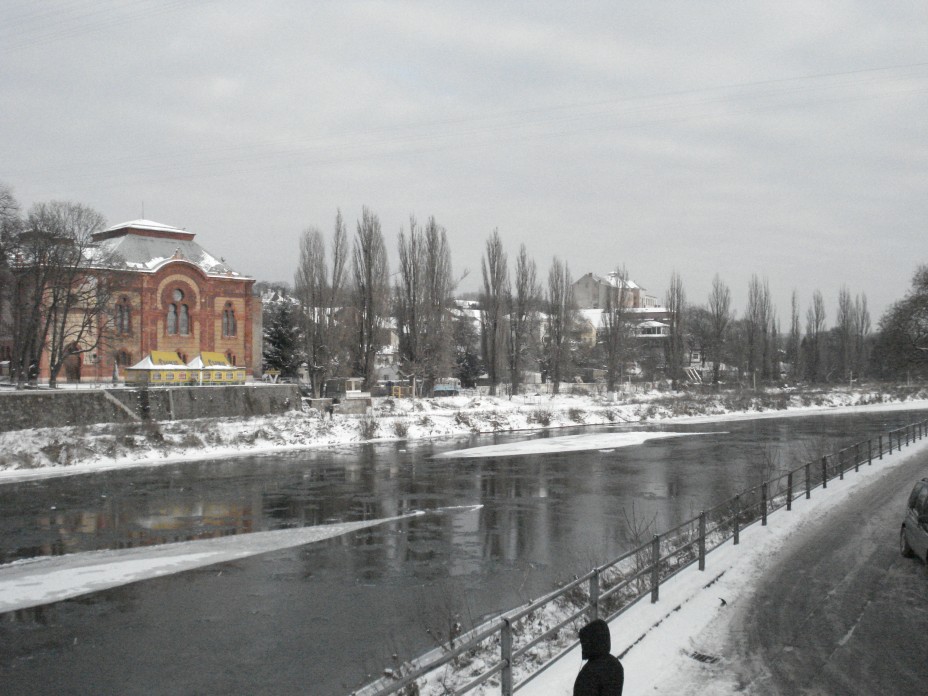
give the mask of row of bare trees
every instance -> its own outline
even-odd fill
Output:
[[[552,259],[545,288],[540,284],[536,262],[529,257],[525,244],[521,244],[512,272],[498,231],[494,230],[486,242],[484,254],[481,261],[482,283],[479,299],[480,317],[481,354],[491,394],[496,394],[500,383],[507,382],[511,393],[519,393],[525,373],[537,365],[552,384],[554,393],[558,392],[572,359],[576,346],[577,309],[574,297],[573,280],[567,263],[556,257]]]
[[[437,380],[451,374],[454,354],[452,336],[451,311],[456,284],[446,230],[432,217],[422,226],[411,216],[408,230],[401,230],[399,237],[399,266],[392,286],[386,246],[378,215],[364,207],[351,246],[342,213],[337,213],[333,231],[327,243],[324,234],[316,228],[308,228],[301,236],[299,261],[294,284],[301,349],[287,358],[291,370],[302,360],[306,364],[311,386],[317,396],[321,394],[326,381],[336,375],[362,376],[368,389],[375,381],[376,356],[388,341],[387,325],[394,320],[399,342],[399,367],[402,376],[429,389]]]
[[[845,380],[867,374],[873,340],[866,297],[841,289],[835,326],[828,330],[824,298],[818,290],[812,295],[802,332],[798,295],[793,292],[788,333],[782,334],[768,281],[752,275],[747,290],[747,305],[741,318],[733,307],[731,290],[716,273],[705,305],[688,304],[681,273],[673,271],[664,300],[666,332],[659,354],[645,353],[636,331],[627,270],[615,268],[596,329],[596,345],[586,347],[578,338],[578,316],[569,266],[554,257],[542,287],[536,263],[521,244],[512,266],[498,230],[489,234],[481,261],[478,332],[467,326],[468,318],[454,311],[453,295],[459,280],[454,276],[447,233],[433,217],[422,226],[414,216],[399,236],[398,267],[391,285],[383,236],[377,216],[364,208],[351,250],[343,217],[339,212],[327,251],[323,234],[313,227],[303,234],[295,294],[301,307],[304,354],[316,393],[329,375],[352,373],[373,382],[375,354],[382,348],[387,321],[395,321],[402,376],[429,389],[437,380],[452,373],[485,374],[492,394],[505,382],[513,394],[519,392],[525,374],[538,369],[555,390],[582,369],[601,370],[610,391],[625,379],[628,365],[649,363],[649,376],[666,375],[676,387],[685,377],[684,371],[697,349],[711,368],[712,383],[720,383],[723,372],[755,384],[787,377],[812,381]],[[479,357],[468,345],[479,340]]]
[[[712,367],[713,383],[719,383],[722,364],[754,384],[784,378],[814,382],[855,380],[872,372],[870,355],[874,340],[866,295],[860,294],[853,297],[845,286],[839,291],[835,326],[828,329],[825,300],[821,292],[816,289],[806,310],[804,334],[802,328],[799,295],[794,289],[791,298],[789,332],[782,333],[767,279],[752,276],[748,288],[748,303],[740,320],[732,306],[730,289],[716,274],[706,305],[689,307],[686,313],[690,326],[689,340],[702,349],[706,360]]]

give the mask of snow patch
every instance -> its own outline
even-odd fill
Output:
[[[418,510],[399,516],[369,520],[263,532],[129,549],[98,551],[17,561],[0,567],[0,613],[56,602],[142,580],[149,579],[311,543],[390,522],[426,514],[448,512],[457,513],[474,511],[483,506],[472,505],[426,511]]]
[[[634,431],[630,432],[604,433],[540,438],[519,442],[485,446],[439,453],[434,459],[516,456],[596,450],[608,452],[618,448],[637,446],[649,441],[681,437],[688,437],[715,434],[725,434],[724,432],[684,433],[653,431]]]

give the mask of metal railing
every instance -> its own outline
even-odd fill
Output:
[[[843,478],[851,470],[858,471],[862,465],[871,465],[928,434],[928,419],[903,426],[821,457],[765,481],[659,535],[543,597],[476,628],[381,680],[354,693],[361,696],[420,693],[416,684],[449,663],[465,677],[443,693],[464,694],[493,680],[503,696],[510,696],[579,644],[574,638],[580,625],[598,617],[611,621],[648,594],[652,603],[659,601],[660,586],[693,563],[705,571],[708,553],[730,539],[738,545],[742,529],[759,521],[766,526],[769,514],[783,508],[791,511],[793,502],[800,498],[810,499],[813,490]]]

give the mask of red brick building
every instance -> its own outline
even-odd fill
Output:
[[[194,241],[194,233],[147,220],[137,220],[113,226],[92,236],[103,251],[118,256],[118,267],[112,271],[115,288],[109,324],[96,352],[74,355],[59,379],[106,380],[112,377],[116,364],[121,378],[124,368],[138,362],[152,351],[175,351],[187,362],[204,351],[223,353],[233,365],[245,367],[249,375],[253,375],[255,362],[260,369],[260,335],[255,336],[254,317],[260,318],[260,298],[253,296],[254,279],[234,271],[220,258],[216,258]],[[40,366],[40,378],[48,378],[48,368],[44,361]]]

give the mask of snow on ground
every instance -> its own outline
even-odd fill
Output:
[[[89,552],[24,560],[0,566],[0,614],[11,611],[59,601],[137,581],[159,577],[206,566],[311,543],[404,518],[429,514],[425,511],[414,511],[404,515],[377,519],[262,532],[146,547]],[[482,507],[478,505],[428,511],[433,513],[475,511]]]
[[[367,441],[448,437],[487,433],[539,430],[581,425],[616,425],[626,423],[697,422],[829,412],[836,413],[864,408],[907,409],[928,407],[928,391],[909,389],[894,397],[875,390],[860,389],[823,392],[731,392],[715,395],[644,393],[613,401],[602,396],[579,395],[496,397],[446,397],[430,399],[376,399],[372,414],[363,417],[338,415],[330,419],[313,410],[244,419],[208,419],[34,429],[0,433],[0,483],[201,459],[268,453]]]
[[[732,696],[743,693],[733,673],[726,679],[715,666],[711,669],[691,656],[705,645],[719,644],[728,631],[730,619],[751,596],[772,557],[789,545],[802,545],[805,533],[810,531],[855,489],[888,469],[928,450],[928,440],[922,440],[869,466],[861,467],[860,473],[850,473],[826,489],[814,489],[810,500],[796,499],[791,512],[780,510],[770,515],[766,528],[757,522],[741,532],[739,545],[734,547],[730,540],[708,555],[705,572],[700,572],[694,564],[661,586],[659,603],[651,604],[646,597],[610,623],[613,654],[619,654],[631,648],[622,660],[625,671],[625,694],[664,694],[697,693],[712,696]],[[519,696],[570,696],[574,680],[582,664],[579,646],[520,689]]]

